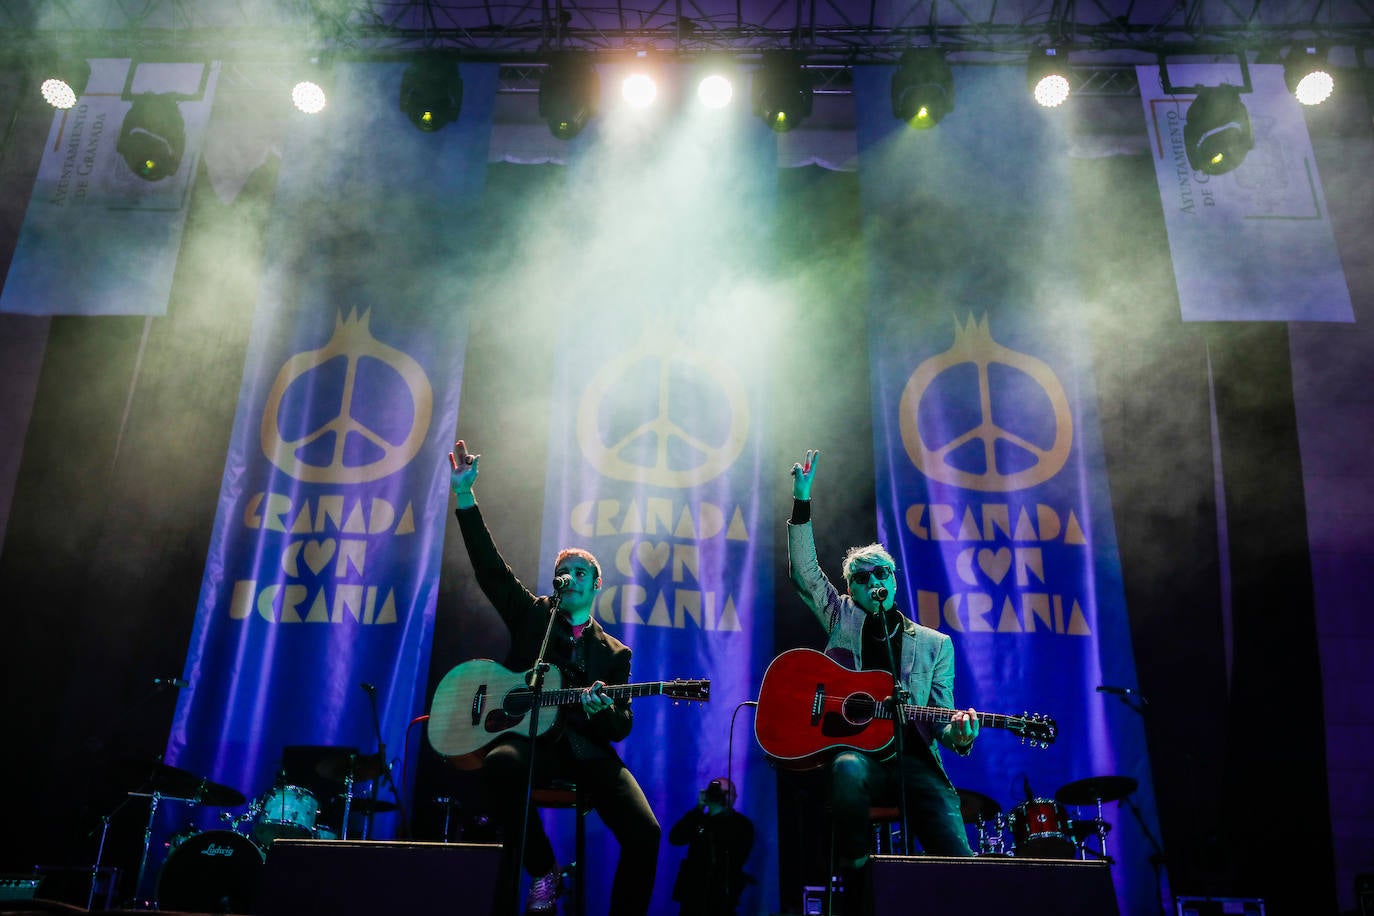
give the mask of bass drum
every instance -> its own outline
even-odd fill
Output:
[[[156,909],[206,913],[252,914],[260,875],[265,862],[262,850],[245,836],[232,831],[218,830],[197,833],[180,841],[164,861],[157,880]]]

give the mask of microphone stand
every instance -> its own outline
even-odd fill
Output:
[[[1127,797],[1122,799],[1131,811],[1141,830],[1155,853],[1149,859],[1155,873],[1160,914],[1164,916],[1165,910],[1162,894],[1162,868],[1166,861],[1162,846],[1150,830],[1137,806]],[[1138,702],[1132,702],[1125,694],[1117,694],[1118,698],[1121,702],[1144,720],[1146,718],[1145,711],[1148,704],[1144,697],[1135,693]]]
[[[549,618],[537,658],[527,677],[531,700],[529,738],[524,813],[520,823],[519,855],[513,870],[513,891],[516,912],[521,912],[520,889],[528,831],[528,822],[531,812],[535,765],[535,747],[538,734],[538,722],[545,675],[551,665],[545,660],[553,626],[561,603],[561,597],[556,587],[550,598]]]
[[[899,795],[898,801],[903,853],[910,855],[910,837],[908,826],[907,790],[904,771],[905,749],[904,743],[905,719],[903,708],[908,698],[908,692],[901,681],[898,664],[886,626],[886,613],[882,601],[878,602],[878,616],[880,629],[886,649],[893,682],[893,696],[894,732],[896,740]],[[904,628],[903,615],[898,612],[898,634],[899,638]]]
[[[382,770],[396,802],[401,824],[401,834],[405,839],[410,839],[410,829],[406,809],[393,777],[391,764],[388,758],[386,748],[382,735],[376,701],[376,687],[371,685],[371,689],[365,689],[369,700]],[[376,812],[377,783],[374,781],[372,788],[372,804],[366,818],[364,833],[364,839],[368,838],[371,832],[372,820]],[[348,789],[351,801],[351,785]]]

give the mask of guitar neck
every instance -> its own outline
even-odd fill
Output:
[[[613,699],[630,698],[663,694],[667,682],[660,681],[635,684],[603,686],[600,692]],[[583,688],[565,688],[546,691],[540,694],[538,706],[549,707],[573,704],[581,701]]]
[[[954,710],[940,707],[901,705],[904,721],[911,722],[943,723],[948,722]],[[980,726],[995,728],[1008,728],[1019,727],[1023,719],[1019,717],[979,711],[977,715]],[[893,715],[885,705],[879,707],[875,714],[875,718],[892,719]]]

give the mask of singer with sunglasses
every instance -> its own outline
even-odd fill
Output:
[[[573,780],[619,843],[619,856],[610,894],[608,916],[647,916],[654,885],[662,828],[637,781],[611,744],[629,736],[634,719],[628,698],[612,700],[600,687],[629,683],[631,649],[605,631],[591,613],[601,582],[600,564],[592,554],[579,548],[564,548],[555,557],[554,595],[536,596],[526,588],[502,558],[482,518],[474,492],[480,458],[460,439],[448,457],[451,468],[450,487],[456,498],[456,515],[477,584],[510,630],[510,646],[505,666],[518,672],[530,668],[538,658],[547,631],[549,638],[545,659],[560,670],[565,687],[583,687],[579,704],[558,707],[557,728],[538,737],[534,751],[534,785]],[[500,739],[481,761],[483,796],[504,833],[505,847],[498,884],[497,914],[514,913],[516,880],[521,818],[525,813],[524,868],[531,877],[524,913],[554,913],[561,882],[554,852],[537,812],[528,805],[530,742],[528,735],[512,732]]]
[[[813,532],[811,494],[820,452],[812,450],[792,468],[794,507],[787,527],[789,575],[799,595],[827,633],[826,656],[855,671],[881,670],[893,673],[904,704],[950,708],[949,720],[942,724],[908,723],[895,745],[903,752],[871,755],[857,750],[842,750],[828,762],[835,835],[835,861],[843,868],[856,871],[866,866],[871,846],[870,804],[903,804],[908,828],[928,855],[972,856],[957,792],[944,769],[940,753],[941,745],[964,757],[970,753],[979,728],[976,711],[954,709],[954,653],[949,635],[914,622],[899,610],[895,560],[880,543],[850,548],[843,559],[844,593],[835,587],[819,566]]]

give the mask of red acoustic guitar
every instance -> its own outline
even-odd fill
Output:
[[[892,676],[883,670],[852,671],[814,650],[802,648],[787,651],[772,660],[761,683],[755,719],[755,735],[763,751],[782,765],[794,769],[809,769],[823,764],[833,753],[846,749],[873,752],[885,752],[895,737],[892,705],[883,701],[892,695]],[[1032,746],[1047,747],[1055,740],[1057,729],[1053,719],[1040,715],[1009,716],[978,711],[979,726],[1006,729],[1029,741]],[[900,705],[901,715],[908,722],[946,722],[953,711],[942,707]]]

